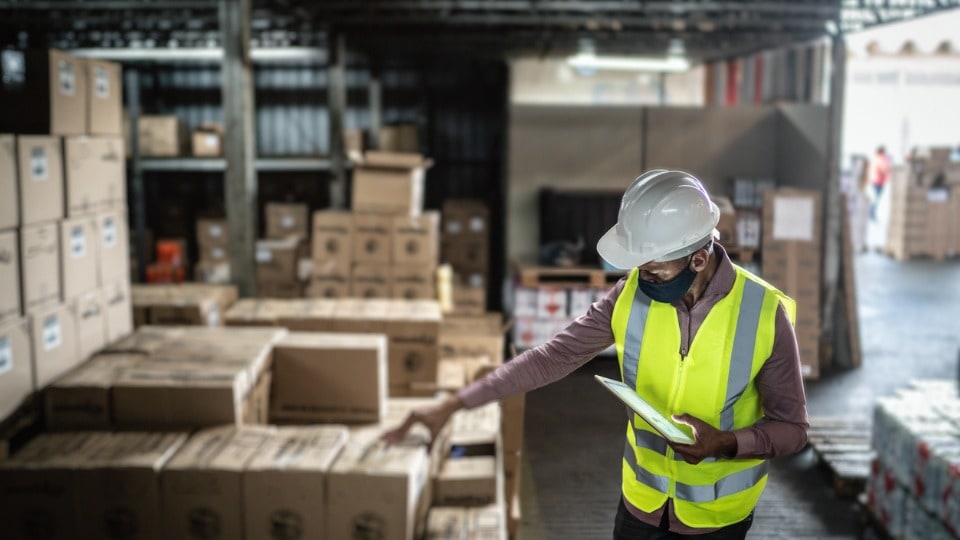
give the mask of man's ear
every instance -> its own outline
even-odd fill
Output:
[[[693,254],[690,265],[691,269],[696,272],[700,272],[704,270],[707,266],[709,259],[709,252],[705,249],[701,249]]]

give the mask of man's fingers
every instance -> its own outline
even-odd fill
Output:
[[[385,433],[381,437],[381,439],[390,444],[395,444],[401,441],[406,434],[418,419],[413,412],[407,416],[407,417],[402,424],[398,427]]]

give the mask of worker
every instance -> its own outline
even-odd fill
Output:
[[[752,522],[753,511],[767,481],[767,459],[798,452],[805,446],[808,423],[797,341],[794,330],[795,302],[772,286],[732,262],[715,237],[720,212],[698,179],[682,171],[652,170],[635,179],[623,195],[617,223],[598,241],[597,251],[606,262],[630,272],[603,298],[549,342],[527,351],[437,405],[413,411],[397,428],[382,434],[387,443],[399,442],[416,422],[426,425],[434,439],[456,410],[476,407],[549,384],[574,371],[615,343],[622,380],[654,407],[691,431],[695,441],[687,446],[667,441],[637,414],[629,414],[622,468],[622,494],[614,525],[614,539],[682,538],[723,539],[744,538]]]

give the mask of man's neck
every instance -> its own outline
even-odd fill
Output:
[[[688,309],[693,307],[703,294],[718,268],[719,261],[714,251],[710,256],[706,266],[703,270],[699,272],[690,288],[684,296],[683,300]]]

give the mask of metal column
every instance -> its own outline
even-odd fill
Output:
[[[370,80],[368,96],[369,100],[370,130],[370,137],[372,145],[376,148],[379,148],[379,132],[382,125],[382,85],[380,71],[376,65],[371,67],[370,72]]]
[[[346,189],[345,166],[343,143],[344,112],[346,107],[345,74],[346,68],[346,49],[344,35],[331,31],[328,38],[328,107],[330,134],[330,143],[329,147],[331,170],[330,195],[331,207],[336,208],[343,208],[346,203]]]
[[[255,243],[258,228],[257,195],[258,187],[255,167],[253,69],[250,53],[250,26],[251,0],[220,0],[219,9],[224,55],[221,72],[225,130],[224,153],[226,162],[225,179],[225,192],[227,216],[230,239],[230,264],[232,281],[238,285],[241,295],[255,295],[254,257]]]
[[[129,186],[132,197],[132,207],[130,211],[132,219],[130,226],[135,232],[136,245],[135,250],[137,266],[138,281],[146,282],[146,268],[149,256],[149,247],[146,242],[146,210],[143,174],[138,145],[138,119],[140,115],[140,94],[139,73],[137,69],[128,68],[124,70],[124,85],[126,89],[130,144],[131,166],[131,175]]]
[[[827,171],[827,180],[825,197],[824,238],[824,300],[822,316],[824,343],[829,344],[834,357],[840,351],[833,330],[834,315],[839,306],[838,299],[838,290],[840,277],[841,239],[841,207],[840,180],[842,129],[844,109],[846,66],[846,50],[844,36],[838,33],[832,37],[831,50],[831,68]],[[856,309],[856,305],[849,308]]]

